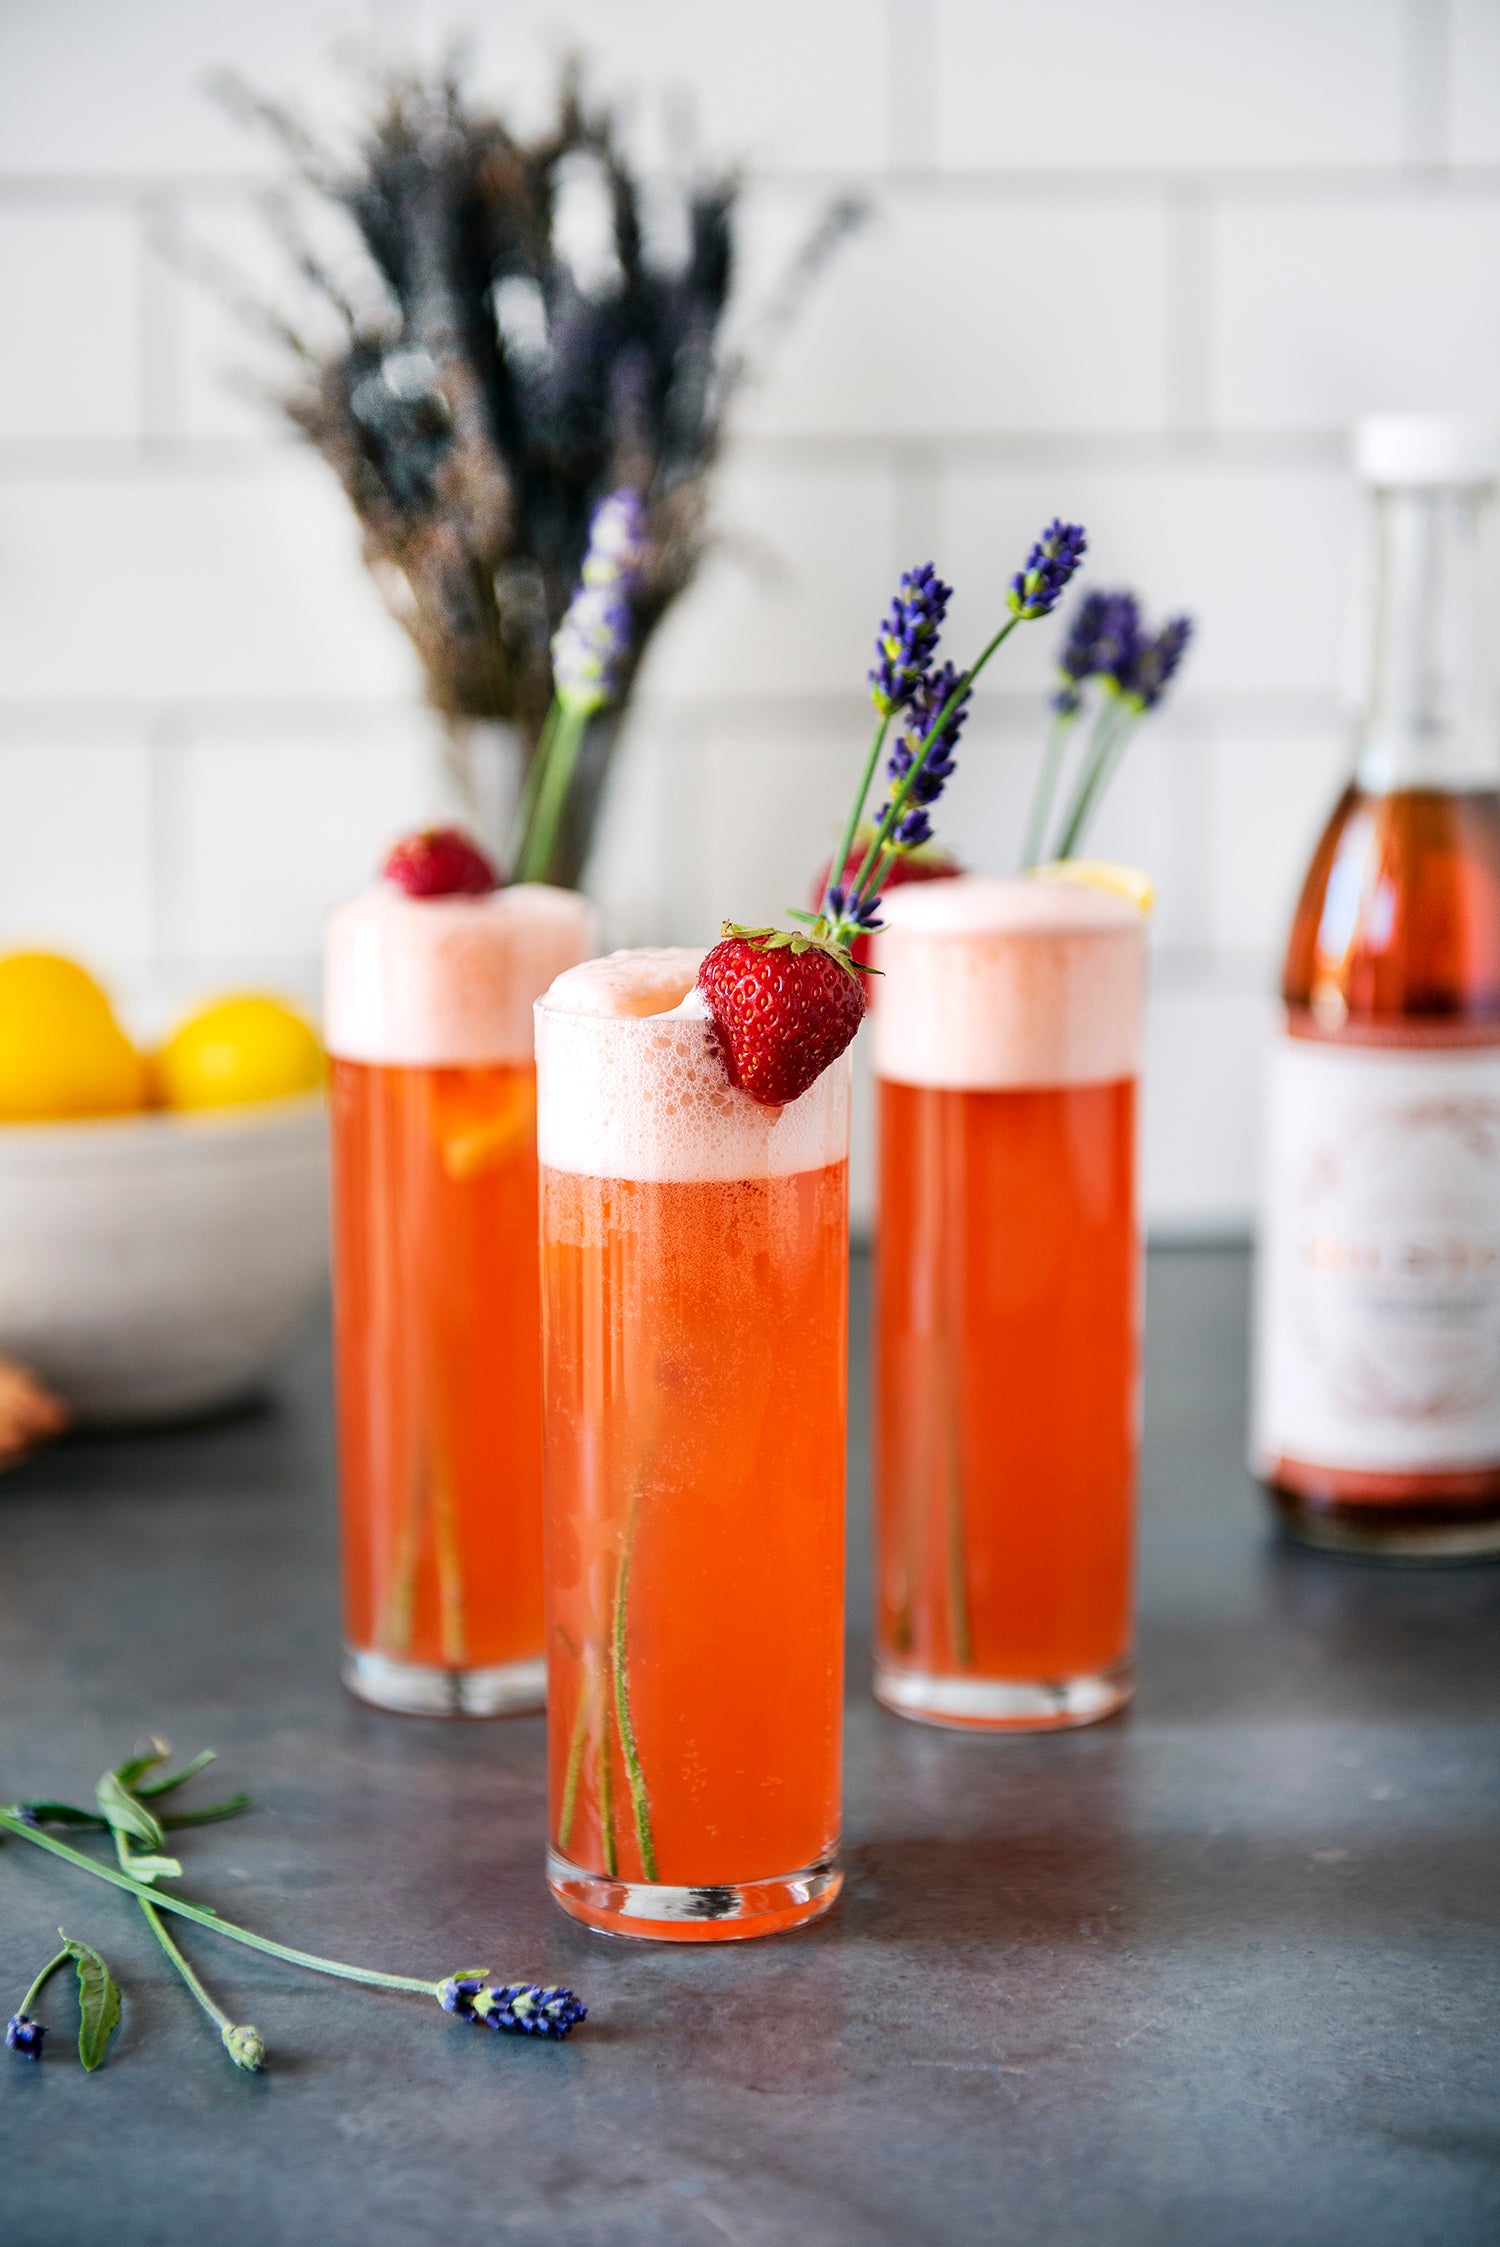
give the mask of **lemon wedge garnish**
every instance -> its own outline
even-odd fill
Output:
[[[1035,879],[1095,888],[1119,895],[1133,904],[1144,914],[1151,913],[1154,902],[1154,884],[1144,869],[1122,862],[1068,859],[1043,863],[1030,869],[1031,877]]]

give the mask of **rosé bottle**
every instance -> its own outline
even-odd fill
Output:
[[[1355,774],[1320,839],[1297,906],[1283,976],[1284,1014],[1273,1057],[1259,1281],[1253,1455],[1285,1528],[1302,1542],[1379,1557],[1451,1559],[1500,1551],[1500,737],[1488,651],[1494,616],[1485,575],[1498,460],[1493,433],[1444,418],[1381,415],[1360,426],[1359,464],[1372,493],[1377,567],[1370,689]]]
[[[1056,1728],[1090,1722],[1120,1708],[1132,1690],[1134,1515],[1138,1449],[1139,1259],[1136,1201],[1137,1086],[1143,1030],[1145,916],[1125,899],[1074,885],[965,878],[890,893],[874,959],[883,976],[874,1021],[880,1133],[876,1372],[875,1695],[898,1714],[932,1723],[986,1729]]]
[[[343,1552],[345,1681],[361,1699],[404,1713],[480,1716],[540,1708],[544,1698],[539,1304],[532,1004],[554,975],[590,949],[589,908],[575,893],[527,884],[481,896],[409,897],[384,884],[336,910],[327,932],[325,1014],[332,1075],[335,1361]]]
[[[542,1202],[551,1889],[565,1911],[600,1930],[692,1942],[752,1937],[793,1927],[829,1908],[839,1891],[846,1375],[848,1058],[782,1109],[760,1106],[730,1083],[695,983],[699,952],[618,953],[562,975],[536,1007]]]

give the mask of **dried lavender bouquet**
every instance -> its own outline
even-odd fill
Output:
[[[377,288],[347,289],[277,201],[272,216],[301,276],[337,315],[337,343],[321,350],[279,318],[259,313],[294,353],[298,372],[278,402],[336,472],[361,522],[366,562],[422,661],[429,697],[461,747],[472,721],[513,722],[529,769],[554,696],[550,643],[580,579],[594,506],[607,493],[630,491],[644,503],[644,546],[629,588],[629,623],[609,703],[591,720],[552,841],[545,878],[574,886],[582,875],[621,714],[651,632],[698,567],[707,539],[708,482],[730,397],[858,209],[845,201],[830,206],[761,319],[756,347],[731,356],[720,341],[733,270],[737,182],[726,174],[677,189],[679,253],[671,258],[649,248],[643,183],[623,154],[613,115],[586,102],[577,65],[564,69],[553,127],[529,140],[468,98],[456,72],[384,80],[352,162],[340,163],[285,110],[230,80],[220,88],[238,111],[272,131],[306,185],[351,220]],[[608,199],[610,254],[583,283],[557,237],[560,193],[587,169]]]

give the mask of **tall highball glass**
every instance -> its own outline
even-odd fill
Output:
[[[839,1890],[846,1369],[848,1070],[844,1059],[784,1109],[761,1107],[728,1082],[711,1025],[694,989],[699,952],[621,952],[560,977],[536,1007],[542,1214],[551,1890],[566,1912],[600,1931],[685,1941],[731,1940],[788,1930],[828,1909]]]
[[[532,1003],[556,973],[591,949],[591,913],[574,893],[528,884],[482,896],[408,898],[386,883],[336,910],[326,944],[325,1013],[332,1079],[335,1358],[347,1685],[363,1700],[401,1713],[485,1716],[541,1707],[544,1693],[539,1305]]]
[[[1011,1730],[1074,1726],[1111,1714],[1132,1692],[1134,1510],[1138,1452],[1139,1260],[1136,1208],[1136,1110],[1143,1027],[1145,916],[1125,899],[1075,885],[967,878],[893,890],[876,947],[875,1045],[881,1140],[877,1284],[875,1694],[898,1714],[940,1725]]]

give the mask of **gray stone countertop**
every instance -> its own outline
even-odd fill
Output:
[[[82,1792],[147,1731],[220,1750],[223,1781],[256,1797],[252,1816],[183,1837],[188,1892],[297,1946],[424,1975],[470,1961],[579,1988],[592,2019],[563,2047],[481,2036],[415,1999],[349,1990],[188,1930],[183,1940],[235,2018],[256,2022],[274,2054],[264,2078],[237,2076],[163,1964],[132,1904],[17,1843],[0,1850],[0,2015],[14,2007],[59,1922],[105,1948],[126,1986],[124,2028],[93,2078],[71,2064],[65,2025],[39,2068],[0,2052],[0,2239],[6,2247],[168,2247],[222,2238],[255,2247],[513,2239],[604,2247],[963,2241],[1111,2247],[1491,2247],[1500,2236],[1500,1568],[1385,1571],[1279,1547],[1242,1464],[1246,1267],[1236,1252],[1172,1251],[1150,1263],[1139,1697],[1124,1719],[1067,1736],[998,1742],[923,1730],[877,1712],[865,1692],[863,1270],[857,1268],[846,1895],[830,1921],[780,1942],[682,1950],[604,1942],[565,1922],[543,1892],[544,1770],[542,1720],[455,1725],[378,1716],[339,1689],[326,1341],[309,1333],[262,1410],[168,1435],[71,1440],[0,1482],[0,1796]]]

